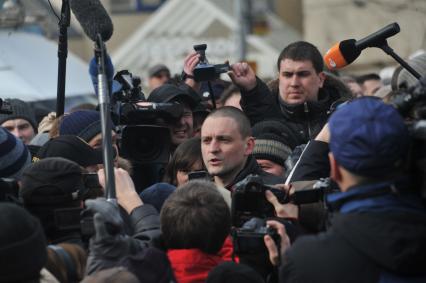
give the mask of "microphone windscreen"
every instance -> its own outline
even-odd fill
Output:
[[[351,63],[359,56],[361,52],[356,48],[354,39],[348,39],[350,40],[345,40],[336,44],[331,48],[327,52],[324,57],[325,64],[330,70],[342,68],[347,65]]]
[[[70,0],[70,7],[78,21],[82,27],[86,35],[93,41],[97,41],[97,34],[100,34],[102,39],[104,42],[110,39],[112,35],[113,31],[113,25],[111,20],[108,14],[102,5],[98,0]]]

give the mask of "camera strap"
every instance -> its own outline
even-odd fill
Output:
[[[60,246],[56,245],[48,245],[48,248],[52,250],[61,260],[65,265],[67,278],[67,282],[77,282],[79,281],[77,277],[77,272],[75,264],[71,257],[65,249]]]

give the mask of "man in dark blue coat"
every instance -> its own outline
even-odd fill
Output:
[[[330,150],[329,157],[331,172],[330,176],[338,185],[341,192],[328,196],[328,202],[335,212],[331,222],[331,228],[326,232],[319,235],[299,238],[292,247],[285,252],[280,272],[280,282],[426,282],[426,270],[423,265],[426,261],[426,211],[420,199],[402,173],[403,164],[408,151],[410,140],[407,129],[402,118],[393,107],[386,105],[377,98],[365,97],[351,102],[337,110],[331,117],[329,122],[330,136]]]

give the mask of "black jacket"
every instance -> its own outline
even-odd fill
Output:
[[[298,143],[296,144],[303,144],[314,138],[320,131],[327,121],[330,108],[332,108],[332,104],[339,100],[347,100],[351,97],[349,91],[342,82],[335,78],[327,76],[323,88],[320,89],[317,102],[306,102],[302,104],[292,105],[287,104],[279,98],[278,84],[274,82],[270,90],[266,84],[257,78],[257,85],[252,91],[248,91],[241,90],[242,95],[240,104],[244,112],[249,118],[252,125],[264,120],[279,120],[284,122],[290,129]]]
[[[346,211],[342,211],[333,217],[332,226],[327,232],[314,236],[300,237],[285,255],[280,273],[280,282],[426,282],[426,270],[424,266],[426,259],[426,213],[418,201],[414,201],[411,197],[401,196],[397,197],[390,194],[375,197],[376,204],[369,203],[358,196],[348,192],[342,194],[352,194],[352,199],[340,199],[346,206]],[[406,280],[414,278],[421,281],[394,281],[398,278]]]

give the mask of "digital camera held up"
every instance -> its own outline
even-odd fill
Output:
[[[275,194],[279,202],[284,203],[288,203],[288,198],[286,192],[264,184],[260,176],[256,175],[248,175],[247,177],[235,185],[235,188],[232,194],[231,214],[232,216],[232,225],[236,227],[242,227],[243,224],[254,217],[264,219],[268,217],[275,217],[275,211],[273,205],[266,200],[265,191],[268,190]]]
[[[200,55],[200,63],[195,67],[193,72],[194,78],[197,82],[205,81],[209,81],[217,79],[221,73],[229,72],[230,68],[229,63],[222,64],[218,64],[214,65],[209,63],[206,57],[205,52],[207,48],[206,44],[193,45],[195,51]]]

